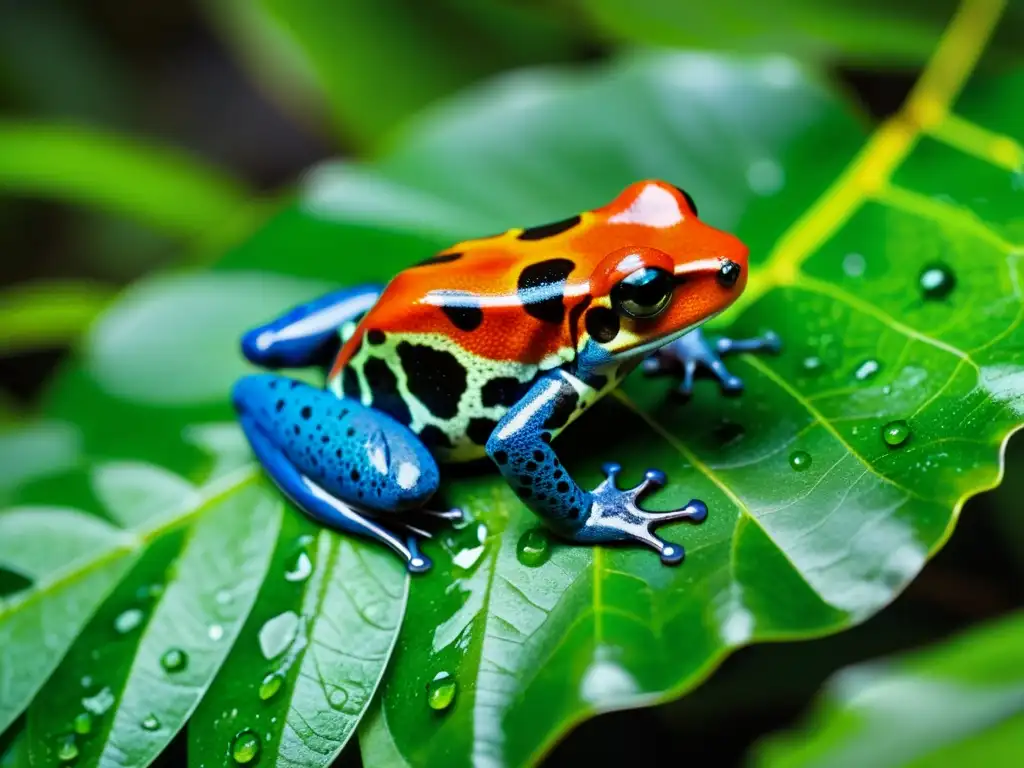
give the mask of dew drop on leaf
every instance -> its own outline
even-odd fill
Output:
[[[287,611],[268,620],[259,631],[258,638],[261,651],[265,658],[269,660],[275,658],[288,649],[296,637],[299,626],[299,617],[294,611]]]
[[[233,600],[233,596],[231,592],[227,590],[221,590],[216,593],[215,598],[218,605],[226,605],[230,604]]]
[[[272,698],[281,689],[283,682],[283,676],[277,672],[271,672],[264,677],[258,689],[258,694],[260,699],[266,701]]]
[[[234,737],[231,747],[231,755],[234,761],[239,764],[247,764],[252,762],[258,757],[261,745],[260,740],[257,734],[251,730],[243,730]]]
[[[437,711],[443,711],[450,707],[455,698],[457,690],[457,682],[446,672],[439,672],[427,687],[427,701],[430,708]]]
[[[884,425],[882,429],[882,436],[885,443],[892,447],[898,447],[904,444],[912,434],[908,424],[905,420],[894,420]]]
[[[807,356],[802,363],[802,367],[807,374],[818,374],[823,370],[824,364],[820,357],[816,356]]]
[[[154,714],[150,714],[142,720],[140,724],[143,729],[147,731],[155,731],[160,728],[160,722]]]
[[[861,277],[864,273],[866,269],[866,259],[861,253],[852,252],[845,255],[842,263],[842,267],[845,274],[850,277]]]
[[[106,713],[115,702],[114,695],[109,687],[105,687],[93,696],[82,699],[82,705],[87,711],[97,716],[101,716]]]
[[[924,298],[934,300],[942,299],[949,295],[955,287],[956,279],[954,274],[950,268],[943,264],[933,264],[926,267],[919,279],[919,284]]]
[[[62,738],[57,750],[57,758],[60,762],[65,763],[71,762],[77,758],[79,754],[79,750],[75,738],[74,734],[67,734]]]
[[[143,611],[137,608],[133,608],[124,611],[117,616],[114,621],[114,628],[120,634],[125,634],[135,629],[141,624],[144,617]]]
[[[208,637],[215,642],[221,640],[224,634],[224,629],[221,625],[217,624],[212,624],[208,629]]]
[[[87,712],[81,712],[73,719],[73,730],[80,735],[88,735],[92,730],[93,720],[91,715]]]
[[[531,528],[522,534],[517,544],[517,558],[520,563],[528,567],[537,567],[546,562],[550,554],[550,541],[548,535],[543,531],[537,528]]]
[[[166,651],[160,658],[160,663],[163,669],[167,672],[176,672],[184,670],[187,666],[188,662],[188,656],[184,650],[173,648]]]
[[[330,694],[328,698],[328,702],[331,707],[336,710],[341,710],[348,701],[349,696],[346,690],[342,688],[335,688]]]
[[[312,572],[312,564],[309,555],[304,551],[300,551],[297,555],[290,569],[285,574],[285,579],[290,582],[301,582],[306,580]]]
[[[855,378],[860,381],[864,381],[874,376],[880,369],[880,365],[877,360],[870,359],[863,362],[855,371]]]
[[[812,463],[812,456],[807,452],[802,450],[798,450],[791,453],[789,458],[789,462],[792,468],[796,471],[803,471],[809,468]]]

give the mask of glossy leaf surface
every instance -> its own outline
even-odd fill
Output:
[[[601,204],[637,177],[664,177],[689,189],[709,223],[736,231],[751,247],[756,268],[746,300],[730,315],[738,336],[774,328],[787,342],[781,356],[730,363],[748,382],[744,398],[724,401],[707,381],[686,407],[669,401],[671,382],[634,379],[560,438],[558,452],[585,485],[596,482],[601,461],[622,460],[628,481],[653,464],[668,471],[671,486],[651,502],[666,508],[698,495],[712,508],[707,522],[663,531],[690,551],[682,568],[666,568],[648,551],[551,545],[550,558],[532,568],[518,562],[517,543],[537,522],[493,472],[453,473],[444,495],[470,512],[474,522],[430,544],[435,571],[412,582],[401,634],[366,741],[370,766],[380,753],[414,764],[530,764],[572,724],[595,712],[657,701],[695,686],[734,646],[839,630],[883,607],[947,537],[962,498],[996,481],[1002,440],[1019,423],[1022,394],[1018,286],[1020,115],[1012,108],[1020,77],[976,82],[956,107],[958,116],[934,120],[926,138],[904,117],[869,138],[849,107],[827,86],[787,61],[668,55],[638,57],[593,73],[519,73],[446,104],[420,123],[375,167],[331,166],[314,172],[295,206],[283,212],[210,274],[158,278],[135,287],[96,324],[84,348],[84,363],[63,376],[49,406],[52,417],[79,423],[83,454],[110,462],[144,462],[193,485],[199,497],[228,504],[253,482],[226,400],[233,379],[245,371],[235,352],[239,331],[328,286],[382,278],[456,239],[551,220]],[[389,649],[403,594],[401,574],[386,553],[324,533],[309,550],[311,574],[304,582],[275,581],[307,529],[288,512],[255,603],[191,727],[213,760],[228,760],[234,739],[260,717],[259,749],[286,764],[325,765],[351,732],[358,711],[333,711],[327,681],[344,681],[347,698],[361,711]],[[90,481],[58,483],[39,479],[18,490],[17,504],[85,509],[118,531]],[[259,636],[272,619],[272,638],[304,628],[312,639],[271,698],[258,696],[263,677],[274,670]],[[26,704],[102,599],[97,598],[49,656],[18,683],[10,718]],[[341,601],[336,585],[359,585],[346,610],[307,609],[316,595]],[[956,90],[927,82],[913,104],[949,104]],[[180,530],[194,531],[213,507],[187,505]],[[882,439],[885,425],[906,419],[910,434],[897,446]],[[943,62],[950,84],[971,68],[963,56]],[[304,677],[323,645],[330,674]],[[133,545],[132,574],[158,556]],[[325,551],[347,575],[343,580],[321,571]],[[165,717],[176,728],[190,705],[177,704]],[[314,729],[281,721],[286,705]],[[974,25],[964,39],[980,49],[985,29]],[[799,472],[789,462],[793,450],[810,454]],[[430,697],[440,674],[456,688]],[[141,684],[134,660],[122,689]],[[349,657],[372,648],[368,668]],[[333,645],[341,636],[363,638],[349,647]],[[211,663],[189,695],[209,682]]]
[[[834,676],[804,730],[774,738],[757,750],[757,765],[773,768],[846,767],[869,765],[885,768],[892,766],[1014,765],[1024,750],[1024,615],[1016,614],[911,656],[851,667]]]

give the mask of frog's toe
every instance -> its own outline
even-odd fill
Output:
[[[650,492],[665,485],[667,476],[659,469],[648,469],[640,483],[632,488],[625,490],[617,488],[616,479],[622,468],[617,464],[606,464],[603,468],[607,478],[592,493],[593,502],[586,524],[576,537],[581,540],[594,542],[611,541],[634,541],[642,543],[658,551],[665,564],[678,564],[684,558],[684,549],[679,545],[666,541],[654,533],[654,528],[665,523],[682,520],[698,523],[707,517],[707,505],[695,498],[682,508],[661,512],[648,511],[639,506],[640,501]]]
[[[737,395],[743,392],[744,387],[744,383],[741,378],[730,373],[726,372],[720,380],[720,387],[723,393],[727,395]]]

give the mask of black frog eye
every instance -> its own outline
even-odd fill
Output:
[[[616,284],[611,293],[612,306],[621,314],[636,318],[650,318],[656,316],[667,307],[671,299],[674,286],[674,279],[667,271],[652,267],[646,267],[633,272]]]

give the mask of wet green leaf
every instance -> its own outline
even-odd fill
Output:
[[[1024,748],[1024,615],[1016,614],[959,636],[936,647],[901,658],[849,667],[833,677],[809,721],[800,731],[773,738],[756,750],[756,764],[770,768],[849,767],[869,765],[884,768],[901,766],[1016,765]]]

